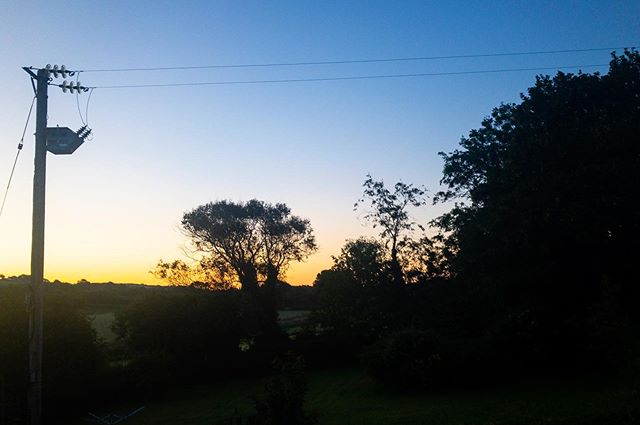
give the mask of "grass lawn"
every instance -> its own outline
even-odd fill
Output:
[[[540,382],[507,386],[480,391],[472,391],[443,394],[399,394],[388,391],[375,383],[360,370],[354,368],[310,373],[306,409],[318,418],[318,425],[408,425],[419,424],[438,425],[567,424],[636,424],[627,413],[630,401],[629,395],[618,393],[611,387],[593,382]],[[246,415],[252,411],[252,396],[262,393],[263,381],[236,381],[169,392],[163,400],[148,404],[143,412],[125,422],[132,425],[155,424],[213,425],[225,422],[236,411]]]

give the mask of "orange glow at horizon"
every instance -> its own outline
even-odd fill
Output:
[[[45,260],[44,275],[46,279],[74,283],[82,279],[95,282],[135,283],[161,285],[165,283],[150,273],[159,260],[187,259],[184,248],[188,241],[179,230],[179,218],[185,210],[200,203],[201,195],[186,196],[183,190],[153,193],[145,184],[138,188],[135,182],[122,182],[131,192],[120,194],[118,204],[105,202],[101,194],[108,191],[107,185],[96,189],[83,182],[70,191],[52,177],[48,189],[45,243]],[[325,205],[303,202],[288,202],[295,213],[310,220],[314,229],[319,250],[303,262],[290,264],[283,279],[293,285],[311,285],[318,273],[332,266],[331,256],[338,254],[345,241],[373,231],[363,225],[353,213],[350,200],[356,197],[359,190],[357,185],[344,200],[339,202],[336,210],[327,209]],[[0,274],[10,276],[30,274],[31,229],[30,214],[21,214],[21,208],[12,208],[4,215],[0,225],[0,231],[5,243],[0,248]],[[30,202],[27,179],[24,190],[18,191],[12,201],[28,211]],[[136,193],[152,194],[157,199],[151,211]],[[263,198],[278,198],[266,194]],[[111,179],[121,179],[120,174]],[[92,179],[92,184],[97,185],[97,181]],[[83,202],[76,202],[79,197]]]
[[[62,282],[75,283],[82,279],[98,283],[110,282],[119,283],[129,283],[153,285],[163,285],[167,283],[155,277],[147,271],[142,271],[137,269],[101,270],[97,268],[87,269],[77,268],[72,271],[62,269],[54,267],[49,267],[45,274],[45,278],[51,281],[58,280]],[[292,265],[286,274],[284,280],[293,285],[312,285],[317,274],[321,271],[332,266],[331,259],[321,258],[316,259],[312,259],[305,263],[301,263]],[[16,276],[25,274],[29,274],[29,270],[21,269],[8,269],[1,272],[6,276]]]
[[[153,268],[154,264],[150,264],[147,270],[134,263],[124,264],[116,268],[102,265],[94,261],[78,265],[49,262],[45,266],[45,278],[51,281],[57,280],[69,283],[75,283],[82,279],[98,283],[110,282],[119,283],[129,283],[153,285],[163,285],[167,283],[153,276],[149,271]],[[285,275],[284,280],[293,285],[312,285],[317,274],[321,271],[332,266],[331,256],[336,254],[332,251],[327,250],[314,255],[304,262],[291,264]],[[16,276],[30,273],[28,264],[22,264],[21,267],[12,267],[0,270],[0,273],[6,276]]]

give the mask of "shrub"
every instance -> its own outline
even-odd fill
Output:
[[[443,354],[440,349],[439,342],[433,333],[419,330],[404,330],[396,333],[379,341],[366,349],[363,355],[363,360],[368,373],[382,383],[389,386],[403,389],[421,387],[434,387],[440,384],[444,377]]]
[[[253,294],[244,294],[239,291],[212,292],[186,288],[177,289],[166,294],[152,293],[117,316],[114,330],[118,336],[123,359],[127,364],[128,373],[136,377],[137,384],[146,390],[162,388],[160,384],[175,383],[204,382],[239,375],[258,373],[261,368],[266,368],[277,351],[280,334],[275,313],[269,304]]]
[[[82,305],[76,298],[59,290],[57,286],[47,285],[44,290],[43,399],[43,412],[48,419],[70,415],[76,409],[82,409],[102,391],[97,381],[103,370],[104,362],[102,348],[88,318],[81,310]],[[4,386],[4,400],[0,399],[0,405],[4,406],[6,418],[9,422],[23,420],[26,412],[28,332],[28,317],[24,302],[29,290],[26,286],[17,287],[0,288],[0,386]]]
[[[265,393],[263,398],[255,400],[256,416],[256,424],[263,425],[297,425],[310,424],[316,422],[305,413],[303,408],[307,385],[304,360],[300,357],[294,357],[290,354],[274,362],[274,374],[265,386]]]

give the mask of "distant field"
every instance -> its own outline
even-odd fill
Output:
[[[434,425],[545,425],[601,424],[606,425],[639,423],[627,413],[630,403],[629,395],[596,383],[540,382],[526,385],[522,384],[482,391],[431,395],[427,394],[407,395],[392,393],[379,386],[357,368],[311,373],[306,408],[318,418],[318,425],[409,425],[417,424]],[[252,396],[262,393],[263,381],[237,381],[170,392],[160,402],[148,404],[143,412],[125,422],[132,425],[213,425],[227,423],[234,412],[246,414],[252,411]]]
[[[115,312],[104,312],[104,309],[100,309],[98,313],[91,314],[92,324],[98,336],[104,341],[108,343],[115,341],[116,336],[112,330],[111,327],[115,319]],[[307,310],[282,310],[278,312],[278,320],[283,330],[290,334],[292,334],[299,330],[306,320],[311,311]]]
[[[290,335],[294,334],[302,329],[302,327],[306,322],[308,317],[311,312],[310,310],[279,310],[278,313],[278,321],[281,328]]]

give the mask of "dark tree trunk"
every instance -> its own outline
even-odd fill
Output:
[[[399,287],[403,287],[405,284],[403,273],[402,269],[397,259],[392,259],[391,262],[391,274],[393,282],[393,285]]]
[[[242,267],[239,273],[238,273],[242,291],[254,291],[258,289],[258,285],[257,272],[256,267],[251,264],[246,264],[242,266]]]
[[[393,244],[391,251],[391,275],[393,282],[394,286],[401,287],[405,285],[405,283],[402,268],[397,257],[397,250],[395,241],[394,239]]]
[[[276,266],[269,264],[271,265],[268,265],[266,270],[267,274],[265,284],[266,287],[273,288],[277,287],[279,280],[278,275],[279,277],[279,271]]]

